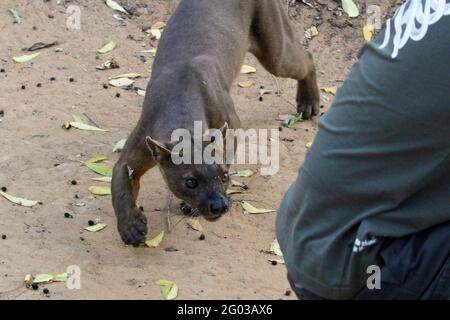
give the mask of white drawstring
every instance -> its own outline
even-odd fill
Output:
[[[392,59],[398,56],[399,50],[405,46],[408,40],[419,41],[423,39],[428,31],[428,27],[441,19],[444,15],[450,15],[450,4],[449,0],[409,0],[398,9],[393,19],[394,30]],[[386,47],[390,41],[391,35],[391,19],[389,19],[386,24],[385,37],[383,43],[380,47],[382,49]]]

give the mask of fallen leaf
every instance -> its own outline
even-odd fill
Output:
[[[260,214],[273,212],[276,210],[270,209],[256,208],[256,207],[245,201],[244,200],[241,204],[245,214]]]
[[[310,28],[306,30],[306,33],[309,38],[312,38],[320,34],[319,33],[319,32],[316,26],[314,26],[310,27]]]
[[[112,181],[112,177],[102,177],[98,178],[91,178],[91,180],[102,182],[106,182],[107,183]]]
[[[164,237],[164,231],[162,231],[162,232],[155,237],[155,238],[145,241],[145,244],[149,247],[155,248],[159,246],[162,241]]]
[[[86,161],[88,162],[95,163],[100,162],[106,160],[107,160],[107,156],[103,155],[96,155],[94,156],[88,160]]]
[[[241,68],[240,73],[245,74],[256,73],[257,69],[253,67],[248,65],[243,65]]]
[[[21,17],[18,12],[14,9],[9,9],[9,13],[10,12],[14,19],[14,23],[19,24],[20,24],[22,20]]]
[[[270,247],[270,252],[274,254],[282,257],[283,255],[283,254],[280,247],[278,242],[276,238],[271,244]]]
[[[187,225],[192,229],[201,232],[203,231],[203,228],[201,224],[199,219],[197,218],[189,218],[187,221]]]
[[[366,42],[370,42],[372,40],[375,30],[374,26],[372,25],[365,25],[363,28],[363,35]]]
[[[111,59],[105,62],[101,65],[100,66],[96,66],[96,69],[101,70],[106,70],[120,68],[119,64],[118,63],[115,59]]]
[[[115,49],[117,45],[117,42],[112,40],[110,42],[105,45],[101,48],[97,50],[98,53],[103,54],[107,53]]]
[[[137,95],[142,96],[140,97],[145,97],[146,93],[146,91],[141,89],[138,89],[137,91]]]
[[[23,63],[28,62],[40,55],[40,52],[38,52],[33,54],[27,55],[25,55],[17,57],[13,57],[13,60],[17,63]]]
[[[96,173],[100,174],[100,175],[108,177],[112,177],[112,168],[100,163],[93,163],[85,161],[81,161],[81,163],[88,167],[88,168]]]
[[[122,139],[120,140],[115,144],[113,148],[113,152],[121,152],[123,149],[127,140],[128,139]]]
[[[359,15],[359,10],[355,3],[354,4],[353,0],[342,0],[342,7],[345,12],[352,18],[360,16]]]
[[[158,22],[154,23],[151,27],[151,29],[158,29],[160,30],[165,28],[166,27],[166,23],[162,22]]]
[[[32,282],[33,283],[46,283],[52,281],[53,277],[51,274],[37,274],[34,278]]]
[[[249,177],[253,175],[254,173],[253,171],[249,170],[244,170],[242,171],[232,172],[229,174],[230,176],[239,177]]]
[[[134,82],[135,81],[128,78],[119,78],[117,79],[113,79],[109,81],[109,83],[111,86],[118,87],[126,87],[132,85]]]
[[[66,273],[63,273],[59,274],[38,274],[33,277],[32,283],[37,283],[35,284],[43,283],[62,282],[66,282],[68,278],[68,274]]]
[[[48,48],[49,48],[58,44],[58,41],[53,41],[55,42],[48,43],[38,42],[33,44],[31,47],[27,48],[26,47],[26,51],[34,51],[43,49]]]
[[[171,300],[176,298],[178,294],[178,287],[174,282],[166,280],[158,280],[155,284],[161,287],[161,293],[164,299],[167,300]]]
[[[328,87],[322,88],[323,91],[329,94],[331,94],[335,95],[337,91],[337,87],[335,86],[330,86],[332,87]]]
[[[238,83],[238,86],[242,88],[249,88],[253,86],[254,84],[255,83],[251,80],[247,80],[249,81],[242,81]]]
[[[227,187],[226,194],[229,195],[241,193],[244,193],[244,190],[240,187],[229,187],[228,189]]]
[[[102,196],[111,195],[111,187],[97,186],[92,186],[88,189],[92,194]]]
[[[0,191],[0,195],[2,196],[11,202],[26,207],[31,207],[37,204],[38,204],[38,202],[22,198],[12,196],[4,192]]]
[[[124,78],[133,79],[139,78],[143,75],[136,73],[126,73],[128,74],[117,75],[119,76],[110,77],[109,80],[114,79]]]
[[[313,143],[311,142],[307,142],[309,143],[305,143],[307,144],[305,145],[307,149],[311,148]]]
[[[119,4],[116,1],[112,0],[106,0],[106,4],[112,9],[116,11],[118,11],[124,13],[128,15],[129,13]]]
[[[149,34],[154,38],[157,40],[159,40],[160,39],[162,35],[162,31],[159,29],[149,29],[145,31],[145,32]]]
[[[72,119],[73,117],[74,122],[83,123],[84,123],[84,122],[81,117],[72,114]]]
[[[90,226],[83,228],[87,231],[92,232],[97,232],[103,230],[107,225],[102,223],[98,223],[92,226]]]
[[[69,123],[70,125],[71,126],[81,130],[94,131],[99,131],[104,132],[109,131],[104,129],[103,129],[89,125],[88,125],[84,123],[76,122],[75,121]]]
[[[284,124],[282,125],[288,128],[291,128],[296,124],[302,121],[303,121],[302,114],[298,114],[300,115],[292,116],[292,115],[285,119],[282,124]]]

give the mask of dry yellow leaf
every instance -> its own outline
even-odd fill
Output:
[[[248,81],[242,81],[238,83],[238,86],[242,88],[249,88],[253,86],[254,84],[255,83],[251,80],[246,80]]]
[[[364,39],[368,42],[370,42],[372,40],[375,30],[374,26],[372,25],[365,25],[363,28],[363,33]]]
[[[248,65],[243,65],[241,68],[240,73],[245,74],[256,73],[256,68]]]

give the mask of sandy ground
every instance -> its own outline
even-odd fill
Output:
[[[153,60],[151,54],[137,52],[158,46],[141,29],[158,21],[167,21],[177,1],[120,1],[135,14],[122,24],[113,17],[113,12],[101,1],[66,1],[66,5],[78,5],[81,9],[81,30],[66,29],[66,7],[56,4],[56,0],[2,0],[0,4],[0,67],[6,70],[0,74],[0,109],[4,111],[0,124],[0,187],[5,186],[10,194],[40,201],[39,205],[29,208],[14,205],[0,196],[0,233],[8,238],[0,241],[0,299],[161,299],[160,289],[153,282],[162,278],[174,281],[179,287],[179,299],[294,299],[285,295],[288,285],[284,264],[273,266],[268,260],[274,257],[264,252],[275,237],[274,224],[276,213],[253,216],[243,214],[239,200],[246,200],[259,207],[277,208],[284,193],[295,178],[306,151],[305,143],[313,141],[318,119],[281,131],[279,174],[269,177],[258,175],[240,179],[249,185],[249,193],[233,196],[234,202],[231,212],[216,223],[202,222],[206,239],[199,240],[199,232],[189,229],[184,220],[179,223],[157,249],[124,247],[118,234],[110,197],[93,196],[88,190],[96,175],[78,162],[96,154],[108,155],[106,163],[112,166],[119,156],[111,151],[114,143],[128,135],[140,115],[143,99],[132,91],[103,86],[111,76],[135,71],[146,76],[136,82],[136,86],[145,89]],[[337,1],[311,1],[315,9],[299,2],[289,8],[289,14],[296,29],[315,57],[320,87],[339,86],[356,59],[356,53],[364,41],[360,30],[366,21],[365,0],[356,1],[362,10],[361,17],[350,20],[345,16],[339,17]],[[295,80],[273,78],[249,55],[245,63],[256,67],[258,71],[252,75],[240,75],[237,81],[252,79],[257,84],[251,88],[233,88],[233,97],[244,128],[277,128],[281,124],[275,119],[281,114],[294,114]],[[168,191],[156,169],[144,176],[139,201],[149,219],[149,235],[154,236],[164,229]],[[23,281],[25,274],[65,272],[70,264],[81,267],[81,290],[70,290],[62,283],[47,284],[36,291],[24,288]],[[56,46],[42,51],[31,63],[15,64],[11,57],[25,54],[21,49],[37,42],[50,42],[56,40],[60,43]],[[61,125],[75,114],[110,131],[106,132],[91,132],[74,129],[64,130]],[[89,221],[96,219],[109,225],[97,234],[82,231]],[[98,56],[95,51],[112,38],[119,43],[113,52]],[[94,67],[114,57],[120,65],[120,69],[99,71]],[[384,15],[389,14],[398,0],[372,1],[380,6]],[[308,42],[304,37],[305,30],[318,23],[319,35]],[[15,8],[23,18],[22,24],[14,24],[9,8]],[[264,95],[264,101],[259,101],[259,86],[282,93]],[[324,113],[332,102],[332,94],[323,94]],[[177,247],[177,252],[164,251],[169,246]],[[41,290],[44,286],[51,291],[46,297]],[[172,221],[177,223],[182,217],[174,214]],[[64,212],[72,213],[73,219],[64,218]],[[178,204],[176,200],[171,203],[175,213]],[[247,167],[256,171],[258,167]]]

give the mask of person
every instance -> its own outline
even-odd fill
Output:
[[[301,167],[297,178],[286,193],[278,211],[276,225],[278,241],[283,252],[291,285],[300,299],[450,299],[450,15],[450,0],[408,0],[399,8],[373,42],[366,44],[358,55],[359,60],[338,92],[330,109],[320,120],[318,134]]]

